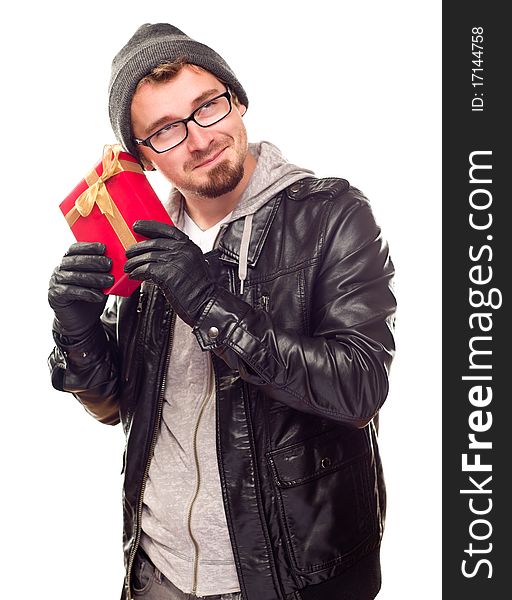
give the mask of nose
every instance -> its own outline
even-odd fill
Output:
[[[213,132],[210,128],[203,128],[193,121],[188,121],[188,136],[186,142],[190,152],[206,150],[214,139]]]

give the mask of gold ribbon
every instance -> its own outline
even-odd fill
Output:
[[[92,212],[95,203],[108,221],[125,249],[136,243],[136,239],[124,219],[108,192],[105,184],[112,177],[124,171],[128,171],[143,174],[143,170],[139,164],[129,161],[119,159],[119,154],[122,150],[121,145],[106,145],[103,150],[102,163],[102,174],[98,175],[94,167],[85,177],[88,188],[78,196],[73,206],[64,217],[71,228],[80,217],[86,217]]]

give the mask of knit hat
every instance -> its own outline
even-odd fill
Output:
[[[113,130],[118,141],[131,154],[138,156],[137,146],[133,142],[133,134],[131,128],[131,103],[138,82],[159,65],[183,57],[188,62],[204,68],[223,81],[233,90],[242,104],[247,107],[248,101],[245,91],[231,69],[221,56],[209,47],[190,38],[180,30],[172,25],[165,23],[152,24],[148,23],[138,28],[135,33],[113,59],[111,77],[109,85],[109,116]]]

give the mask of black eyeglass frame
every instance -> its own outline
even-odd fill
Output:
[[[202,128],[206,128],[216,124],[228,116],[232,111],[232,100],[231,93],[227,87],[225,92],[208,100],[195,109],[188,118],[182,119],[168,123],[146,138],[142,139],[133,138],[134,143],[151,148],[155,152],[161,154],[169,151],[183,143],[187,138],[189,134],[188,123],[192,121]],[[152,144],[150,140],[156,135],[170,126],[182,123],[185,125],[186,136],[178,143],[165,150],[157,150]],[[229,106],[229,110],[225,115],[213,122],[207,125],[200,124],[195,118],[196,113],[202,109],[211,102],[219,99],[226,96]]]

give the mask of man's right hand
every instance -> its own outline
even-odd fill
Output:
[[[54,331],[59,334],[75,342],[84,339],[88,334],[98,323],[107,301],[107,296],[102,290],[114,284],[114,277],[109,273],[113,261],[105,255],[105,244],[93,242],[79,242],[71,245],[69,249],[64,256],[60,265],[54,270],[49,283],[48,297],[49,303],[55,314]]]

